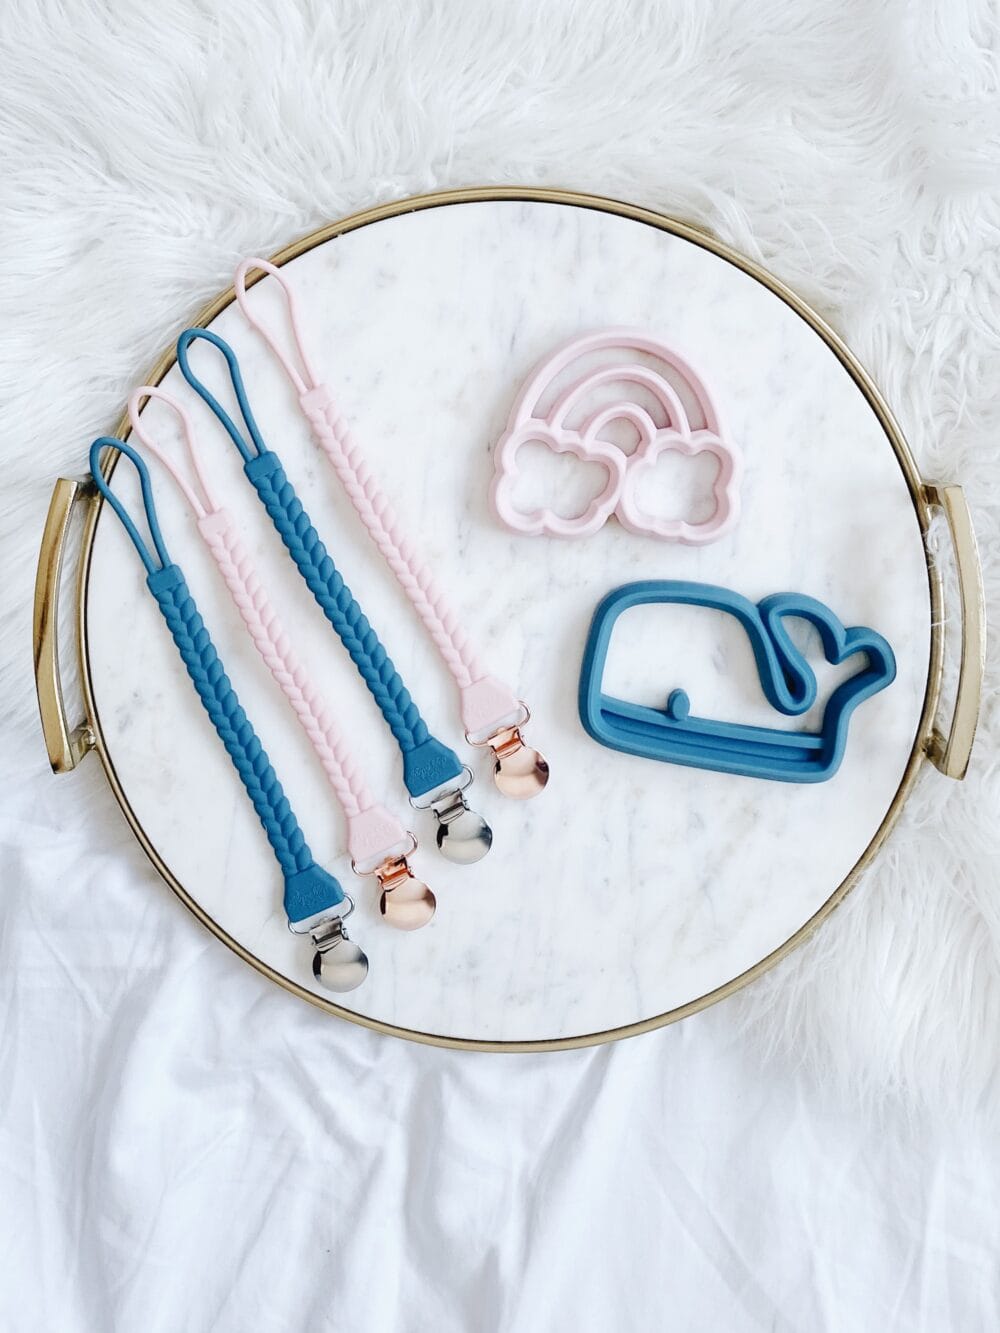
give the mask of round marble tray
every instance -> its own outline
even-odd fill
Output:
[[[161,524],[316,854],[359,898],[351,930],[372,960],[368,982],[334,1004],[311,980],[311,949],[286,929],[278,873],[255,816],[199,706],[121,528],[104,510],[96,522],[85,589],[86,677],[97,740],[129,818],[164,875],[218,934],[271,977],[348,1018],[421,1039],[491,1047],[580,1044],[664,1023],[728,992],[789,948],[837,901],[890,825],[918,761],[932,688],[931,595],[912,464],[874,392],[820,322],[768,279],[690,228],[629,209],[539,196],[411,201],[337,226],[278,257],[302,298],[305,329],[325,376],[476,640],[532,707],[531,739],[549,755],[553,777],[543,797],[523,805],[494,791],[484,758],[463,748],[454,695],[424,633],[345,501],[274,361],[227,296],[206,320],[238,350],[256,416],[437,734],[467,754],[478,775],[474,801],[495,827],[494,851],[478,866],[459,869],[441,860],[419,815],[408,820],[424,838],[418,863],[440,902],[433,924],[413,936],[389,930],[344,857],[342,820],[308,744],[253,649],[173,487],[157,476]],[[656,576],[728,585],[752,598],[789,589],[824,599],[847,624],[872,625],[890,640],[899,664],[895,684],[857,710],[841,771],[829,782],[801,787],[685,769],[610,752],[585,736],[575,705],[584,637],[597,602],[614,585]],[[487,509],[492,449],[518,387],[537,359],[569,336],[610,325],[642,327],[683,349],[715,390],[746,460],[742,521],[733,536],[697,550],[630,535],[614,523],[582,543],[510,535]],[[653,606],[624,616],[607,665],[610,692],[656,704],[683,684],[698,714],[771,726],[813,724],[821,712],[784,724],[763,699],[747,641],[733,621],[707,611]],[[376,790],[407,815],[397,753],[354,669],[291,565],[242,474],[236,452],[170,363],[162,383],[192,406],[208,471],[241,521],[304,657],[325,683],[351,741],[365,753]],[[696,467],[676,470],[671,481],[695,498],[705,481]],[[562,467],[534,478],[539,491],[578,484]],[[850,669],[818,664],[821,701]],[[135,505],[132,468],[117,468],[112,483]],[[173,425],[155,402],[145,409],[166,438]]]

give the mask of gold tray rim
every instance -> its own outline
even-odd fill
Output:
[[[657,228],[709,251],[758,281],[797,313],[827,344],[864,394],[890,443],[911,496],[924,548],[931,616],[927,684],[918,729],[899,785],[879,827],[853,867],[820,908],[790,937],[754,965],[718,987],[674,1009],[619,1027],[565,1037],[497,1041],[435,1033],[400,1026],[359,1014],[299,985],[245,948],[211,917],[178,881],[153,844],[131,806],[106,743],[93,694],[87,626],[87,601],[93,542],[103,503],[95,494],[85,520],[76,592],[77,647],[86,720],[108,781],[130,827],[153,866],[186,908],[236,955],[286,991],[331,1014],[373,1031],[439,1048],[496,1053],[528,1053],[580,1049],[636,1036],[670,1025],[724,1000],[767,972],[806,941],[854,887],[896,823],[931,745],[943,670],[942,581],[927,549],[926,536],[931,516],[925,485],[900,427],[871,377],[833,328],[797,294],[766,270],[694,223],[609,197],[562,189],[507,186],[481,186],[426,193],[370,207],[312,231],[274,253],[270,261],[279,266],[332,239],[371,224],[413,212],[461,204],[510,201],[568,205],[616,215]],[[236,298],[231,286],[201,309],[191,325],[204,328]],[[158,384],[176,362],[175,352],[168,350],[156,363],[147,383]],[[125,439],[129,431],[128,413],[123,413],[114,432]],[[105,467],[109,477],[119,456],[113,455]]]

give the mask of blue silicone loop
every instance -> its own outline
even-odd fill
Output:
[[[302,577],[341,640],[379,708],[402,754],[404,785],[415,800],[463,776],[463,766],[457,754],[432,735],[387,652],[334,563],[291,484],[276,453],[263,440],[252,413],[235,352],[222,338],[208,330],[191,328],[180,335],[177,347],[178,366],[188,383],[214,413],[242,455],[245,472]],[[221,351],[226,361],[239,410],[249,434],[250,444],[235,422],[191,368],[188,351],[195,340],[205,340]]]
[[[131,446],[114,437],[102,436],[94,441],[89,452],[90,468],[95,484],[105,500],[109,503],[126,530],[148,573],[152,574],[156,569],[170,563],[161,534],[152,493],[152,485],[150,475],[144,461]],[[159,564],[158,566],[121,501],[108,485],[100,466],[100,455],[103,448],[111,448],[121,453],[135,465],[139,476],[142,498],[148,527]]]
[[[188,383],[203,400],[224,427],[245,461],[267,452],[267,446],[261,435],[250,406],[237,357],[230,345],[212,331],[201,328],[189,328],[180,335],[177,344],[177,361],[182,374]],[[205,341],[216,347],[222,354],[226,361],[237,404],[254,447],[253,451],[233,419],[190,366],[189,347],[196,341]]]
[[[231,684],[180,569],[170,560],[159,528],[148,470],[139,454],[126,442],[103,436],[90,447],[90,465],[95,484],[123,524],[147,570],[147,586],[157,602],[196,691],[245,788],[283,872],[285,910],[290,922],[302,921],[337,906],[346,897],[338,881],[315,862],[271,763]],[[102,447],[116,448],[135,465],[139,476],[147,523],[159,564],[153,558],[119,498],[112,491],[99,467]]]
[[[860,703],[890,685],[896,676],[896,663],[891,647],[881,635],[863,626],[846,628],[829,607],[814,598],[794,593],[773,594],[755,604],[736,592],[712,585],[668,580],[651,580],[628,584],[609,593],[597,608],[587,641],[580,678],[579,711],[584,728],[593,739],[613,749],[651,759],[752,777],[799,783],[823,782],[834,775],[842,762],[851,714]],[[792,641],[784,622],[789,618],[803,619],[817,628],[827,660],[836,665],[857,654],[865,654],[865,667],[832,691],[817,731],[792,731],[691,717],[689,695],[682,689],[671,690],[663,710],[607,696],[601,689],[609,644],[619,615],[633,606],[662,603],[694,605],[725,612],[738,620],[749,638],[763,692],[774,709],[787,716],[804,715],[817,701],[817,684],[814,672]]]

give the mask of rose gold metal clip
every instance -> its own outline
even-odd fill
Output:
[[[380,913],[389,925],[401,930],[415,930],[427,924],[434,915],[436,904],[435,895],[425,883],[414,876],[405,855],[387,857],[373,871],[378,881],[381,892],[379,904]]]
[[[518,722],[498,728],[492,735],[478,741],[466,736],[471,744],[490,747],[494,755],[493,779],[501,793],[511,799],[522,800],[531,799],[543,790],[549,780],[549,764],[540,751],[526,744],[520,729],[530,720],[530,712],[522,702],[524,715]]]

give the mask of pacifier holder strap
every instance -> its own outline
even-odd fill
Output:
[[[322,695],[299,659],[229,513],[219,505],[203,472],[190,417],[183,406],[157,387],[143,386],[131,395],[128,409],[134,433],[174,479],[193,510],[200,533],[213,558],[256,648],[288,700],[319,759],[344,814],[347,825],[349,851],[357,873],[376,873],[382,881],[388,862],[394,873],[409,872],[406,856],[416,848],[414,836],[373,797],[360,766],[340,732]],[[180,419],[185,450],[194,475],[190,481],[151,436],[139,415],[142,403],[147,396],[164,402]]]
[[[178,362],[185,379],[205,401],[238,448],[244,462],[244,470],[310,591],[343,643],[394,736],[402,756],[404,783],[414,803],[431,809],[438,822],[438,847],[452,859],[473,860],[473,846],[487,851],[492,837],[482,819],[468,810],[462,792],[472,778],[455,753],[432,735],[380,640],[335,566],[285,473],[278,456],[264,442],[251,411],[235,352],[220,338],[206,329],[189,329],[178,341]],[[232,419],[191,368],[188,353],[192,341],[205,340],[220,349],[227,363],[236,398],[252,447]],[[442,824],[450,821],[450,831],[442,835]],[[465,847],[464,856],[458,856],[459,844]],[[459,838],[459,818],[464,831]]]
[[[250,259],[238,266],[235,283],[237,301],[248,322],[264,339],[289,376],[317,442],[330,461],[360,519],[428,631],[458,689],[463,726],[470,744],[491,746],[497,758],[497,783],[508,796],[530,797],[545,784],[549,770],[537,752],[529,750],[513,765],[524,770],[528,754],[534,762],[533,782],[526,783],[522,772],[519,784],[501,778],[503,758],[510,766],[514,753],[522,748],[520,729],[530,716],[525,705],[504,682],[488,674],[456,615],[413,542],[406,536],[389,500],[372,471],[328,387],[318,381],[303,342],[295,296],[277,267],[263,260]],[[285,296],[293,340],[302,371],[280,350],[275,339],[252,309],[245,289],[249,269],[257,267],[273,277]]]
[[[284,910],[293,928],[309,929],[318,917],[328,917],[345,903],[351,904],[337,880],[317,865],[271,763],[232,686],[179,566],[170,559],[160,534],[149,475],[142,458],[128,443],[109,437],[101,437],[90,448],[90,464],[95,483],[121,520],[147,570],[147,586],[157,603],[200,700],[226,750],[256,812],[285,878]],[[147,548],[119,498],[111,490],[99,466],[102,447],[112,447],[131,460],[139,473],[143,501],[154,553]]]

